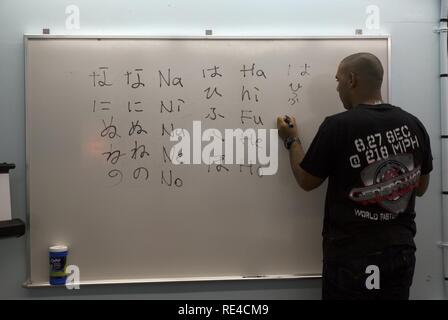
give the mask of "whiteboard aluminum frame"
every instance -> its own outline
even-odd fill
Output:
[[[30,237],[31,225],[30,200],[29,196],[30,192],[29,165],[29,141],[30,134],[29,130],[28,83],[27,73],[28,67],[28,41],[33,40],[77,39],[84,40],[90,39],[137,40],[349,40],[360,39],[387,40],[388,60],[388,95],[386,101],[390,103],[392,84],[391,78],[392,74],[391,68],[392,46],[391,35],[339,35],[317,36],[312,35],[286,36],[175,36],[169,36],[161,35],[157,36],[135,35],[61,35],[24,34],[24,58],[25,62],[24,66],[25,86],[25,114],[26,146],[26,217],[27,221],[26,244],[26,274],[27,280],[21,285],[25,288],[43,288],[56,287],[49,284],[49,282],[35,283],[31,282],[31,241]],[[320,274],[312,274],[308,275],[274,275],[266,276],[262,275],[248,276],[197,277],[173,278],[135,279],[130,279],[87,281],[80,281],[79,286],[138,284],[183,282],[231,281],[240,280],[308,279],[318,279],[323,276]]]
[[[72,286],[78,285],[81,287],[85,286],[110,285],[123,285],[161,283],[177,283],[181,282],[185,283],[198,282],[233,281],[274,280],[281,280],[304,279],[320,279],[322,276],[318,274],[316,275],[287,275],[255,276],[246,276],[248,277],[240,276],[233,276],[211,277],[173,278],[135,279],[113,280],[83,281],[78,282],[80,283],[68,283]],[[28,280],[21,286],[25,288],[61,288],[61,286],[52,285],[47,282],[43,283],[33,283]]]

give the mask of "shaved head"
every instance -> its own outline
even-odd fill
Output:
[[[369,87],[373,90],[377,90],[381,89],[384,74],[384,70],[380,60],[374,55],[370,53],[356,53],[345,58],[341,63],[341,67],[344,71],[344,72],[356,74],[361,82],[365,85]]]
[[[338,84],[337,89],[341,100],[345,108],[349,109],[360,104],[377,103],[378,101],[382,101],[381,90],[382,84],[383,82],[384,70],[380,60],[374,55],[370,53],[356,53],[345,58],[340,64],[336,76]]]

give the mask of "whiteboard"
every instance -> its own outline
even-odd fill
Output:
[[[10,184],[9,173],[0,173],[0,222],[2,221],[6,221],[11,220],[12,216],[11,215],[11,205]]]
[[[168,151],[174,143],[169,140],[170,127],[191,129],[194,121],[201,121],[202,128],[274,129],[277,115],[291,114],[296,116],[305,149],[309,146],[320,124],[326,116],[343,111],[336,89],[335,75],[338,64],[345,56],[357,52],[373,52],[384,63],[386,77],[383,87],[383,96],[388,98],[389,37],[282,38],[145,38],[29,36],[25,38],[26,56],[27,165],[29,240],[29,265],[28,286],[48,285],[48,246],[62,244],[69,246],[69,264],[79,266],[82,284],[237,279],[315,277],[321,274],[321,235],[326,185],[310,193],[303,192],[296,184],[291,171],[287,154],[279,141],[278,174],[260,177],[256,166],[225,165],[174,165],[167,158],[163,148]],[[112,164],[112,153],[118,150],[118,159]]]

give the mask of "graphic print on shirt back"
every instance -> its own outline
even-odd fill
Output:
[[[349,196],[353,201],[366,205],[371,204],[378,204],[383,208],[390,212],[398,214],[404,212],[408,205],[411,195],[412,190],[416,187],[420,174],[420,167],[414,168],[413,154],[411,154],[393,156],[388,159],[377,162],[365,168],[361,173],[361,178],[365,187],[357,188],[352,189]]]
[[[406,211],[411,198],[413,189],[417,186],[421,172],[420,166],[415,166],[413,151],[420,147],[417,135],[412,135],[407,125],[381,133],[377,133],[363,138],[356,139],[354,143],[357,153],[349,158],[352,168],[357,168],[361,167],[361,160],[364,156],[368,165],[360,172],[360,176],[363,186],[354,187],[349,194],[350,199],[362,205],[369,205],[376,204],[388,211],[396,215]]]

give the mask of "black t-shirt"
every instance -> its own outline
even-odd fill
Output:
[[[432,158],[429,137],[423,125],[417,118],[398,107],[387,104],[380,105],[361,105],[347,111],[326,118],[319,130],[300,165],[306,171],[315,177],[329,178],[326,199],[323,232],[323,246],[324,260],[354,257],[376,252],[386,247],[396,245],[408,245],[415,246],[413,239],[416,233],[415,216],[415,187],[421,174],[426,176],[432,169]]]

